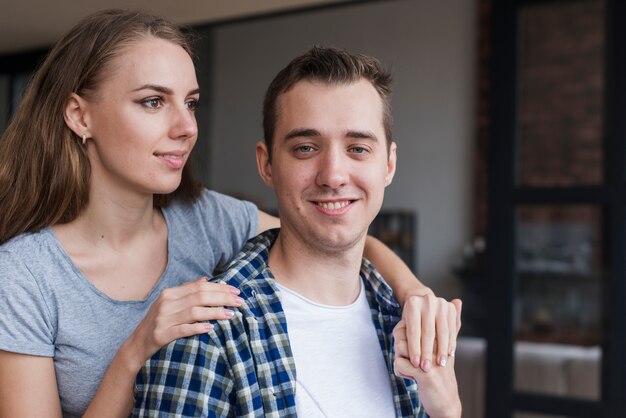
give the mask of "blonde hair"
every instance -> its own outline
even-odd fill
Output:
[[[189,39],[177,26],[161,17],[139,11],[115,10],[100,11],[83,19],[55,44],[33,77],[16,112],[0,141],[0,244],[23,232],[33,232],[54,224],[71,222],[85,209],[89,198],[90,163],[85,148],[78,137],[65,124],[64,113],[67,97],[73,92],[87,97],[95,91],[108,72],[112,61],[129,44],[147,36],[163,39],[177,44],[193,56]],[[180,186],[171,194],[154,196],[154,206],[165,207],[175,198],[192,201],[200,196],[201,186],[193,178],[191,167],[187,164],[184,169]]]

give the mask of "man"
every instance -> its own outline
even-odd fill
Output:
[[[452,367],[437,367],[428,374],[428,385],[421,386],[419,399],[416,382],[393,375],[392,329],[400,320],[400,308],[388,286],[362,254],[369,225],[381,208],[385,187],[391,183],[396,167],[396,144],[391,141],[390,77],[373,58],[329,48],[315,48],[294,60],[278,74],[269,87],[264,104],[265,143],[257,143],[257,164],[262,180],[276,191],[282,229],[266,232],[252,239],[218,279],[239,288],[245,302],[231,321],[219,321],[208,334],[175,341],[155,355],[138,375],[135,415],[175,414],[196,416],[279,417],[355,417],[427,416],[459,417],[461,409]],[[419,380],[427,373],[412,372]],[[404,343],[402,353],[409,356]]]

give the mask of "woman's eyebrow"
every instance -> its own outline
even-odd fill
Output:
[[[143,90],[151,90],[164,94],[168,95],[172,95],[173,94],[173,90],[167,87],[155,84],[145,84],[131,91],[135,92]],[[187,93],[187,95],[192,95],[200,93],[200,88],[195,88]]]

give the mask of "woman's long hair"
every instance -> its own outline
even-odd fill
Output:
[[[90,166],[85,147],[75,133],[64,122],[64,112],[68,97],[73,92],[87,98],[93,93],[110,70],[111,61],[133,42],[149,36],[170,41],[182,47],[193,57],[189,40],[177,26],[161,17],[140,11],[106,10],[91,15],[82,20],[55,44],[27,87],[22,100],[0,141],[0,244],[23,232],[33,232],[58,223],[67,223],[76,218],[86,207],[89,197]],[[191,168],[188,163],[183,170],[181,184],[172,194],[154,196],[154,206],[165,207],[175,198],[193,201],[199,196],[201,187],[193,178]]]

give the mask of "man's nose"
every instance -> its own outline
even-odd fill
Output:
[[[338,150],[330,149],[323,152],[323,154],[320,159],[320,163],[318,167],[317,182],[319,186],[327,187],[333,189],[337,189],[347,184],[349,177],[348,173],[349,163],[343,153]]]

